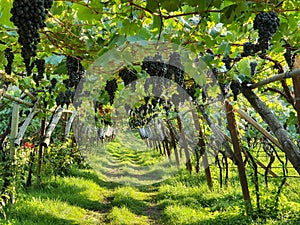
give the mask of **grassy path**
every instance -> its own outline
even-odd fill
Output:
[[[272,216],[273,208],[268,209],[266,202],[272,199],[264,199],[262,203],[269,218],[255,220],[245,215],[243,202],[238,180],[234,171],[230,175],[230,186],[222,189],[217,186],[218,169],[212,170],[214,179],[214,190],[210,191],[205,182],[205,177],[201,174],[194,174],[190,175],[182,171],[162,182],[149,184],[152,179],[162,179],[164,174],[158,172],[159,167],[148,167],[160,161],[162,166],[166,166],[165,162],[160,159],[157,154],[132,145],[132,141],[125,145],[117,141],[108,145],[105,154],[96,154],[90,159],[95,169],[74,169],[69,177],[59,177],[44,181],[43,187],[33,187],[24,191],[15,205],[10,207],[6,210],[7,220],[0,219],[0,224],[7,225],[94,225],[102,224],[121,225],[146,225],[150,224],[157,225],[161,224],[172,225],[224,225],[235,224],[246,225],[251,224],[260,225],[264,224],[271,225],[300,225],[300,192],[297,188],[299,181],[289,181],[293,187],[283,189],[284,196],[280,201],[281,208],[277,216]],[[273,191],[271,186],[269,191]]]

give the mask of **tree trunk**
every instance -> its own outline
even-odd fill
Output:
[[[248,88],[244,86],[242,89],[243,94],[255,110],[259,113],[262,118],[268,125],[271,130],[277,138],[282,147],[282,149],[285,153],[287,158],[291,163],[295,169],[298,173],[300,176],[300,152],[296,145],[293,142],[289,136],[288,133],[279,122],[277,118],[275,116],[262,100],[253,92]]]

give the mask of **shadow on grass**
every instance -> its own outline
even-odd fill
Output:
[[[144,212],[144,211],[147,207],[147,205],[144,201],[140,200],[138,200],[134,198],[127,196],[120,196],[122,197],[113,198],[112,201],[112,206],[115,206],[120,207],[124,206],[130,210],[132,212],[137,215],[145,215]]]
[[[24,206],[23,208],[22,206],[15,209],[13,209],[11,213],[9,215],[8,220],[12,220],[14,221],[13,225],[72,225],[76,224],[76,221],[59,218],[49,213],[43,212],[39,212],[39,208]],[[0,222],[2,224],[1,219]]]
[[[74,177],[82,178],[93,181],[95,183],[101,187],[108,189],[113,190],[116,188],[121,186],[120,184],[112,182],[101,180],[98,175],[89,171],[81,170],[73,170],[71,174],[70,175]]]
[[[102,212],[106,212],[112,208],[105,200],[105,198],[101,201],[97,199],[93,200],[88,196],[84,193],[89,187],[79,187],[77,183],[65,182],[50,182],[45,184],[41,187],[32,187],[27,189],[28,198],[32,197],[44,199],[58,200],[63,201],[71,205],[78,206],[85,209],[93,211]],[[97,175],[87,171],[75,170],[71,172],[71,177],[85,179],[93,182],[101,188],[113,189],[119,186],[119,185],[110,182],[106,182],[100,179]],[[98,192],[99,196],[104,193]],[[80,180],[76,181],[80,183]]]
[[[74,185],[62,184],[56,185],[55,183],[53,184],[49,184],[47,187],[43,188],[31,188],[27,190],[27,194],[29,194],[29,197],[33,197],[42,199],[59,200],[67,203],[71,205],[81,207],[81,208],[89,210],[102,212],[103,211],[107,211],[108,206],[106,204],[102,203],[99,201],[95,201],[90,199],[86,196],[80,193],[86,190],[85,188],[80,188]]]

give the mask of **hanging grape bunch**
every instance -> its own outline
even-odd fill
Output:
[[[21,54],[26,67],[27,75],[31,74],[32,67],[30,64],[31,57],[35,57],[37,50],[37,46],[40,41],[40,36],[38,30],[46,26],[45,23],[47,9],[51,7],[53,1],[45,0],[14,0],[12,9],[11,10],[12,17],[10,19],[18,28],[18,32],[19,36],[18,41],[21,44],[22,48]]]
[[[292,54],[291,49],[289,48],[287,49],[286,50],[284,54],[283,54],[286,61],[288,65],[290,70],[292,70],[294,65],[295,59],[295,54]]]
[[[148,56],[143,59],[142,66],[142,70],[146,71],[150,76],[150,77],[155,76],[161,77],[165,77],[166,73],[167,67],[162,56],[158,51],[154,56],[155,57]],[[159,83],[152,82],[155,80],[151,79],[147,79],[145,82],[145,91],[147,92],[149,88],[150,84],[153,84],[152,92],[155,91],[154,95],[159,96],[161,95],[163,91],[163,87],[161,82]]]
[[[12,64],[14,59],[14,55],[11,48],[6,48],[4,54],[7,60],[7,65],[5,65],[5,72],[9,75],[11,75],[12,69]]]
[[[116,90],[118,89],[117,81],[114,77],[112,80],[107,80],[106,83],[105,90],[108,92],[109,96],[109,100],[111,105],[113,104]]]
[[[270,12],[266,13],[260,13],[256,15],[254,22],[254,26],[253,26],[255,30],[258,30],[259,37],[258,41],[260,48],[262,51],[262,53],[265,53],[267,49],[268,50],[270,45],[270,41],[272,37],[277,31],[280,24],[280,20],[276,12]]]
[[[255,60],[254,62],[250,62],[251,76],[254,76],[256,73],[257,62]]]
[[[142,70],[144,70],[151,76],[155,76],[164,77],[166,70],[166,66],[163,59],[162,55],[160,53],[156,53],[154,57],[148,56],[143,59],[142,66]]]
[[[71,88],[73,87],[76,89],[81,79],[84,78],[85,70],[80,61],[82,59],[78,57],[77,58],[69,56],[68,55],[66,63],[67,71],[67,72],[69,76],[69,79],[65,81],[64,82],[67,88]]]
[[[232,81],[230,85],[230,90],[231,88],[234,97],[234,101],[237,101],[237,97],[240,92],[241,88],[241,83],[239,81],[235,80],[233,81]]]
[[[184,68],[181,61],[181,57],[179,53],[173,52],[170,56],[168,64],[167,76],[170,80],[173,76],[174,78],[174,80],[181,88],[186,89],[184,77]]]
[[[137,71],[135,69],[131,69],[126,68],[122,69],[119,73],[119,77],[123,80],[125,86],[129,85],[130,84],[139,78],[137,76]],[[135,83],[133,83],[132,85],[132,89],[134,92],[135,88]]]
[[[37,87],[39,86],[39,82],[43,79],[45,68],[45,60],[35,60],[34,64],[35,64],[38,71],[38,74],[34,73],[33,76],[32,75],[34,81],[35,81]]]

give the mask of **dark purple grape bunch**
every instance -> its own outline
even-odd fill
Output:
[[[12,64],[14,59],[14,55],[11,48],[6,48],[4,52],[4,54],[7,60],[7,65],[5,65],[5,72],[9,75],[11,75],[12,71]]]
[[[69,89],[64,92],[63,91],[59,92],[58,96],[57,96],[55,101],[56,101],[57,106],[65,107],[63,106],[66,105],[67,107],[68,109],[68,107],[72,102],[72,100],[74,96],[74,92]]]
[[[258,65],[256,61],[252,61],[254,62],[250,62],[250,64],[251,76],[254,76],[256,74],[256,70],[257,66]]]
[[[34,61],[34,65],[35,65],[38,71],[37,75],[35,72],[32,76],[34,81],[35,81],[37,88],[39,85],[40,81],[44,78],[45,66],[45,60],[42,59],[38,59]]]
[[[237,97],[240,92],[241,88],[241,83],[239,81],[235,80],[231,82],[230,87],[230,88],[232,92],[234,97],[234,101],[237,101]]]
[[[85,70],[81,63],[81,58],[79,57],[74,57],[68,56],[66,62],[67,71],[69,78],[69,79],[64,81],[65,84],[67,88],[70,88],[74,87],[76,89],[81,79],[84,78],[85,74]]]
[[[184,67],[181,60],[181,56],[179,53],[175,52],[173,52],[170,56],[168,63],[167,73],[166,78],[171,79],[173,78],[176,83],[182,88],[185,90],[186,88],[184,77]]]
[[[243,50],[242,57],[244,57],[252,55],[256,53],[260,50],[260,46],[252,43],[250,42],[245,42],[243,45]]]
[[[270,41],[272,37],[277,31],[280,24],[280,20],[276,12],[272,11],[273,12],[261,13],[257,14],[254,21],[254,26],[253,26],[255,30],[258,30],[259,37],[258,41],[260,48],[264,54],[269,48],[270,46]]]
[[[40,40],[40,36],[38,30],[46,26],[45,22],[46,16],[46,9],[51,7],[53,1],[35,0],[14,0],[12,9],[11,10],[12,17],[10,19],[18,28],[18,32],[19,36],[18,41],[21,44],[22,48],[21,54],[23,58],[26,68],[28,76],[30,75],[32,70],[32,66],[30,65],[30,61],[31,57],[35,57],[38,47],[37,47]]]
[[[153,76],[164,77],[166,72],[166,65],[164,62],[164,60],[161,54],[159,52],[155,54],[154,57],[148,56],[145,57],[142,62],[142,70],[146,71],[150,76]]]
[[[284,56],[285,59],[288,65],[290,70],[292,70],[294,66],[295,60],[295,54],[292,54],[292,52],[290,48],[287,48],[283,56]]]
[[[105,81],[107,82],[106,83],[105,89],[109,95],[109,99],[111,106],[114,102],[115,94],[118,88],[117,80],[114,78],[110,80]]]
[[[222,61],[224,64],[226,69],[229,70],[232,68],[232,59],[228,57],[226,57],[222,59]]]
[[[125,86],[126,86],[138,79],[137,72],[135,69],[131,69],[126,68],[122,69],[119,73],[119,77],[123,80]]]

